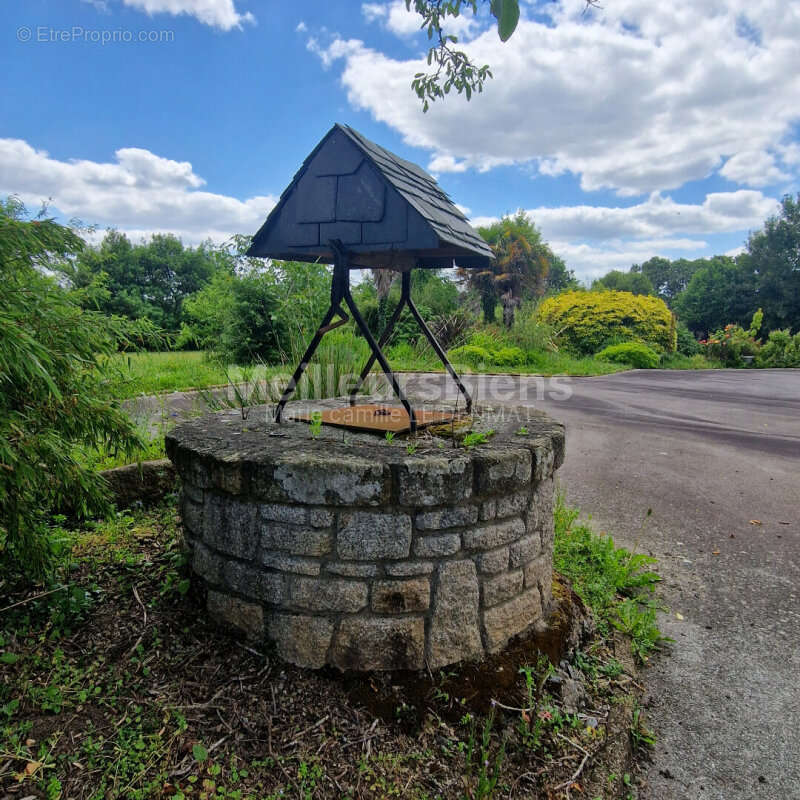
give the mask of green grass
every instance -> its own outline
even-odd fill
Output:
[[[116,395],[120,400],[141,395],[152,395],[160,392],[179,391],[221,384],[226,382],[225,372],[220,365],[209,360],[203,352],[191,351],[177,351],[173,352],[142,352],[118,355],[112,360],[118,375],[114,388]]]
[[[656,621],[658,606],[654,590],[661,577],[649,568],[656,562],[654,558],[618,547],[610,536],[596,534],[588,524],[578,523],[579,511],[566,506],[563,497],[558,496],[554,512],[555,532],[554,555],[554,569],[569,579],[578,595],[594,612],[605,636],[613,627],[631,636],[633,652],[642,661],[646,661],[649,653],[667,640],[659,630]]]

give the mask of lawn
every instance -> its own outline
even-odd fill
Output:
[[[114,359],[117,376],[115,383],[115,395],[120,399],[168,392],[200,389],[241,380],[243,376],[242,368],[232,365],[226,369],[217,362],[208,359],[205,353],[196,351],[175,351],[171,352],[145,352],[121,354]],[[628,369],[625,365],[608,363],[588,357],[578,358],[560,353],[543,352],[535,354],[533,363],[518,367],[488,367],[481,371],[514,374],[587,376],[610,374]],[[390,364],[399,371],[443,371],[444,367],[432,353],[394,358],[389,352]],[[269,378],[276,374],[290,372],[294,365],[267,366],[253,368],[252,375],[260,379]],[[464,364],[454,364],[457,370],[466,374],[476,371]]]
[[[435,673],[357,676],[299,669],[279,661],[273,652],[235,639],[208,624],[203,609],[203,590],[188,574],[180,544],[180,525],[174,498],[154,511],[123,512],[76,530],[52,528],[63,554],[57,582],[20,595],[6,582],[0,586],[0,722],[3,744],[0,756],[0,793],[49,798],[169,798],[173,800],[276,800],[280,798],[512,798],[585,796],[619,796],[625,776],[603,760],[616,736],[648,744],[652,736],[637,722],[615,730],[612,723],[622,706],[636,703],[635,677],[610,633],[631,615],[624,607],[641,596],[649,607],[654,576],[607,540],[574,523],[575,515],[561,505],[556,517],[556,553],[571,554],[570,574],[579,592],[599,613],[599,633],[586,640],[572,656],[569,671],[588,691],[586,714],[567,710],[558,688],[566,675],[540,654],[533,639],[525,638],[480,665],[465,664]],[[655,644],[652,633],[638,642],[646,653]],[[571,597],[568,585],[555,581],[560,597]]]

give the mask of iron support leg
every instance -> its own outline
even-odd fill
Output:
[[[424,321],[410,297],[406,298],[406,304],[437,355],[444,365],[453,379],[461,393],[463,394],[466,402],[466,411],[470,412],[472,404],[472,399],[470,394],[444,352],[437,340]]]
[[[402,298],[396,307],[379,340],[377,345],[380,350],[385,346],[389,339],[396,323],[404,307],[404,301]],[[349,397],[349,402],[352,407],[356,401],[356,396],[370,372],[375,362],[376,358],[374,351],[371,352],[355,386],[352,390]]]
[[[295,370],[277,405],[275,415],[275,421],[280,424],[283,410],[288,400],[294,392],[297,385],[325,333],[329,330],[328,326],[336,313],[342,314],[337,305],[332,303],[327,312],[316,333]]]
[[[345,290],[344,299],[353,316],[356,323],[369,345],[373,355],[377,360],[386,376],[389,380],[395,393],[408,413],[411,433],[416,432],[417,422],[415,413],[398,382],[379,346],[362,317],[348,289]]]

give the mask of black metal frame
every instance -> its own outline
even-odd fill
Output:
[[[420,315],[410,296],[410,270],[402,272],[401,298],[377,343],[355,304],[350,291],[347,253],[340,241],[331,241],[335,257],[331,291],[331,304],[281,397],[275,412],[275,421],[281,423],[283,410],[325,333],[347,323],[350,319],[341,307],[342,300],[347,305],[355,322],[371,349],[371,353],[349,398],[351,406],[355,404],[357,394],[377,360],[397,396],[409,415],[410,428],[413,433],[417,427],[416,415],[382,351],[404,307],[408,307],[412,315],[465,398],[467,413],[471,409],[472,399],[464,384],[447,358],[444,351]],[[332,322],[334,316],[339,316],[339,321]]]

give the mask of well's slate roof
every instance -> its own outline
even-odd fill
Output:
[[[399,157],[368,139],[350,127],[336,123],[305,161],[254,238],[249,255],[309,261],[332,256],[329,239],[341,239],[350,254],[354,266],[427,266],[432,267],[451,266],[454,260],[462,267],[485,267],[492,257],[491,249],[431,176],[418,166]],[[382,179],[387,187],[380,198],[378,182]]]
[[[415,164],[401,158],[369,140],[351,127],[337,123],[335,127],[343,131],[366,152],[382,174],[423,217],[436,232],[442,241],[449,242],[492,258],[493,254],[488,244],[470,225],[465,215],[457,208],[431,175]]]

